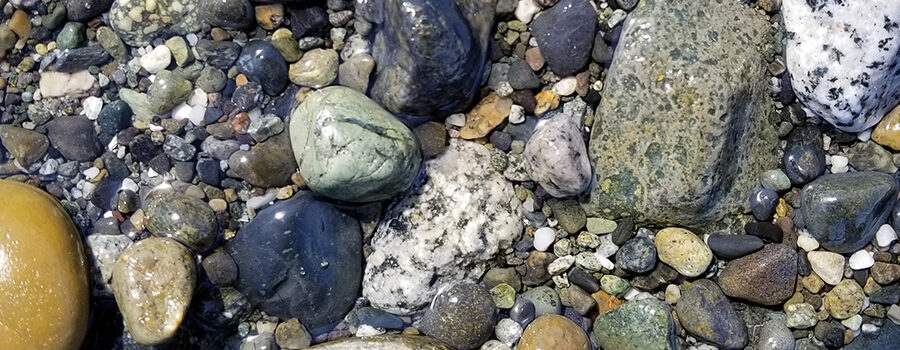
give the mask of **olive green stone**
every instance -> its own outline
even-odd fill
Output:
[[[286,28],[280,28],[273,33],[270,39],[270,43],[282,54],[286,62],[292,63],[298,61],[301,57],[303,53],[301,52],[298,41],[295,40],[290,30]]]
[[[114,31],[108,27],[101,27],[97,29],[96,37],[100,44],[110,55],[116,59],[121,60],[127,58],[127,49],[124,43]]]
[[[47,14],[42,17],[42,26],[52,31],[58,28],[67,18],[67,11],[65,6],[63,2],[53,2],[49,4]]]
[[[671,309],[663,302],[652,298],[627,302],[616,308],[601,315],[595,320],[593,332],[600,346],[606,350],[672,350],[677,349],[676,339],[677,335],[674,320],[671,313]]]
[[[196,81],[197,86],[207,93],[212,93],[217,92],[223,89],[226,83],[226,75],[222,70],[212,66],[207,66],[202,69],[199,77]]]
[[[215,214],[212,209],[206,202],[189,196],[183,193],[166,189],[158,189],[150,193],[145,201],[144,211],[145,215],[145,225],[148,231],[156,235],[169,237],[177,240],[197,251],[204,251],[210,248],[217,238],[217,224]]]
[[[138,129],[147,129],[152,121],[155,114],[151,111],[149,99],[146,94],[138,92],[134,90],[124,88],[119,91],[119,98],[127,104],[133,112],[132,121],[133,126]]]
[[[610,295],[617,296],[624,294],[630,286],[629,282],[624,279],[614,275],[604,275],[600,280],[601,288]]]
[[[509,285],[505,283],[501,283],[491,288],[490,293],[494,301],[496,307],[500,309],[508,309],[512,307],[515,301],[515,297],[516,293],[514,289]]]
[[[148,90],[149,101],[150,105],[150,111],[157,114],[164,114],[169,112],[177,105],[187,100],[192,90],[192,85],[189,81],[176,74],[167,70],[163,70],[156,75],[156,78]]]
[[[580,205],[576,200],[568,200],[562,201],[556,200],[552,200],[548,202],[552,211],[554,219],[558,220],[559,226],[567,232],[571,234],[577,233],[580,229],[584,227],[586,223],[586,216],[584,211]]]
[[[61,49],[70,49],[80,47],[85,39],[85,32],[86,28],[85,25],[79,22],[68,22],[62,28],[56,38],[57,45]]]
[[[304,102],[292,109],[289,133],[294,153],[300,172],[310,189],[320,194],[334,199],[353,202],[366,202],[388,199],[409,187],[418,172],[422,158],[414,134],[404,124],[360,92],[342,86],[332,86],[309,94]]]
[[[175,61],[178,66],[183,66],[188,63],[192,62],[194,58],[192,53],[185,40],[180,36],[174,36],[165,42],[166,47],[170,50],[171,54]]]

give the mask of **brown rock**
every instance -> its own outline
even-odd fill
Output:
[[[301,349],[305,349],[309,347],[312,339],[310,334],[304,326],[300,323],[298,319],[293,318],[278,325],[275,331],[275,336],[277,344],[283,349],[288,350]]]
[[[588,314],[593,309],[596,304],[595,300],[589,294],[579,287],[573,284],[568,287],[564,288],[557,287],[556,290],[563,305],[571,307],[581,315],[583,316]]]
[[[287,130],[255,146],[248,151],[237,151],[228,159],[229,166],[234,173],[254,186],[265,187],[277,187],[291,184],[291,177],[296,169],[294,157]]]
[[[18,9],[13,13],[8,22],[9,29],[13,31],[18,36],[20,40],[29,38],[31,33],[32,28],[30,20],[28,15],[24,10]]]
[[[900,279],[900,265],[881,262],[876,262],[870,269],[871,276],[880,284],[885,285],[890,284]]]
[[[506,120],[509,115],[511,107],[513,103],[512,99],[508,97],[501,97],[495,93],[492,93],[479,102],[466,116],[466,123],[460,130],[460,137],[464,139],[474,139],[487,136],[492,130]]]
[[[535,71],[539,71],[545,65],[545,61],[541,53],[539,48],[537,46],[529,48],[525,52],[525,60],[528,65]]]
[[[591,347],[587,336],[583,330],[572,321],[563,316],[552,314],[548,314],[539,317],[529,324],[524,331],[518,343],[517,350],[589,350]]]
[[[768,244],[761,250],[730,262],[722,271],[717,282],[724,293],[729,296],[764,305],[776,305],[782,303],[793,295],[797,274],[797,255],[794,250],[782,244]]]
[[[526,274],[522,279],[524,284],[530,286],[534,286],[542,284],[548,281],[551,277],[547,269],[550,263],[556,260],[557,256],[551,253],[536,251],[532,251],[525,263],[526,267]]]
[[[871,135],[871,139],[878,144],[889,147],[894,150],[900,150],[900,106],[898,106],[885,116],[874,129]]]
[[[273,30],[281,26],[284,21],[284,6],[281,4],[267,4],[263,5],[257,5],[255,8],[255,15],[257,23],[264,29],[269,30]]]
[[[608,294],[602,290],[595,292],[590,296],[595,300],[599,314],[601,315],[620,306],[623,302],[622,300]]]
[[[447,142],[448,138],[446,129],[442,124],[434,122],[426,122],[413,129],[413,131],[417,138],[422,150],[423,156],[427,158],[435,157],[444,151],[447,147]]]
[[[10,125],[0,125],[0,141],[3,145],[13,156],[21,166],[27,167],[40,159],[46,152],[49,146],[49,141],[46,136],[38,132],[17,127]]]
[[[560,96],[556,93],[551,90],[546,90],[539,93],[535,96],[536,102],[536,106],[534,110],[535,115],[541,115],[550,110],[554,109],[558,107],[560,102]]]

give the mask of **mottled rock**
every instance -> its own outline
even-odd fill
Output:
[[[68,73],[85,70],[91,67],[98,67],[107,63],[111,58],[109,54],[102,47],[96,46],[85,47],[68,49],[60,52],[52,66],[55,71]]]
[[[657,260],[657,252],[653,240],[647,237],[636,237],[627,241],[616,253],[616,265],[624,270],[635,273],[645,273],[653,270]]]
[[[144,219],[147,230],[156,235],[168,237],[176,240],[196,251],[201,252],[211,248],[216,239],[218,232],[215,214],[210,206],[206,202],[187,195],[181,192],[169,189],[159,189],[150,193],[144,201]]]
[[[554,314],[562,314],[563,306],[558,293],[552,288],[545,286],[540,286],[530,289],[521,295],[523,298],[531,302],[534,306],[535,312],[535,316],[539,317],[543,315]]]
[[[76,21],[80,22],[89,20],[100,15],[108,10],[112,4],[114,0],[64,0],[65,7],[67,16],[70,21]]]
[[[597,174],[588,205],[590,214],[608,214],[634,217],[637,223],[709,228],[705,224],[718,221],[727,214],[742,212],[746,205],[746,196],[756,183],[756,175],[775,166],[777,138],[772,105],[767,95],[769,90],[766,60],[771,48],[768,20],[748,7],[734,1],[713,1],[701,6],[685,1],[649,0],[630,13],[622,29],[618,48],[608,72],[595,120],[602,121],[602,127],[593,127],[589,150]],[[661,66],[648,69],[647,62],[660,62]],[[703,64],[698,62],[728,62],[724,64]],[[679,43],[677,51],[672,49],[672,42]],[[704,77],[700,82],[693,79],[698,76]]]
[[[567,350],[589,350],[591,346],[587,336],[583,330],[575,323],[564,316],[556,315],[544,315],[536,319],[526,327],[518,343],[517,350],[539,350],[544,349]]]
[[[862,309],[866,297],[862,289],[857,282],[851,279],[845,279],[835,285],[835,287],[825,295],[824,304],[830,315],[838,320],[842,320],[858,314]]]
[[[728,299],[714,282],[705,279],[696,281],[688,285],[676,306],[675,310],[681,325],[689,333],[721,348],[736,349],[744,348],[748,341],[748,336],[746,326],[743,319],[737,314]]]
[[[677,349],[677,335],[674,321],[669,306],[658,300],[651,298],[627,302],[616,308],[599,316],[594,323],[593,332],[600,346],[606,350],[631,350],[636,349],[659,350],[672,350]]]
[[[246,75],[248,79],[261,85],[266,94],[274,96],[279,94],[285,89],[287,82],[288,67],[281,53],[270,43],[266,41],[259,40],[257,41],[252,41],[243,48],[236,62],[236,66],[240,72]]]
[[[497,320],[497,311],[492,298],[486,289],[477,284],[471,283],[461,283],[449,287],[438,293],[419,325],[419,329],[425,334],[440,340],[457,349],[475,349],[481,346],[491,335]]]
[[[565,197],[578,195],[586,190],[591,180],[591,168],[583,138],[579,129],[580,121],[561,111],[556,113],[548,113],[537,125],[534,133],[528,141],[525,148],[526,169],[530,177],[539,184],[550,194],[555,197]]]
[[[845,258],[839,254],[825,251],[815,251],[807,253],[807,259],[812,270],[826,283],[830,285],[836,285],[843,277],[845,261]]]
[[[803,126],[794,129],[788,136],[786,146],[781,165],[784,172],[790,180],[792,184],[798,185],[802,185],[814,180],[823,174],[826,170],[825,155],[823,147],[823,138],[822,133],[817,126]]]
[[[316,48],[305,53],[296,63],[290,65],[289,72],[290,81],[298,85],[319,88],[328,85],[336,79],[338,75],[339,63],[337,51]]]
[[[241,30],[250,26],[254,21],[255,14],[253,6],[249,0],[210,0],[201,2],[199,10],[201,19],[212,26],[219,27],[231,30]]]
[[[718,283],[724,293],[728,296],[764,305],[776,305],[790,298],[793,294],[797,273],[797,254],[793,249],[781,244],[768,244],[761,250],[741,258],[731,261],[721,272],[718,279]]]
[[[339,86],[333,86],[312,93],[291,112],[290,132],[291,142],[299,169],[310,189],[329,198],[354,202],[378,201],[393,197],[410,186],[420,167],[421,155],[414,135],[407,127],[364,95],[355,90]]]
[[[291,177],[296,171],[294,154],[290,142],[290,138],[287,132],[283,132],[253,146],[249,151],[237,150],[228,159],[229,169],[236,175],[255,186],[264,187],[274,187],[285,186],[291,183]]]
[[[475,139],[485,137],[495,128],[504,122],[509,115],[514,101],[509,97],[501,97],[495,93],[491,93],[483,99],[470,111],[466,115],[466,121],[464,126],[460,130],[460,137],[464,139]]]
[[[700,237],[690,231],[679,228],[665,228],[657,233],[655,237],[654,242],[660,260],[676,269],[681,274],[688,277],[696,277],[706,271],[713,259],[713,253]]]
[[[597,22],[594,8],[588,0],[563,0],[544,11],[531,23],[531,30],[538,44],[541,53],[550,69],[559,76],[563,77],[576,73],[586,65],[590,57],[595,35],[597,28]]]
[[[182,35],[198,31],[202,24],[198,0],[139,0],[116,0],[111,7],[109,14],[110,27],[118,34],[125,43],[132,46],[145,46],[156,38],[166,38],[173,35]]]
[[[155,79],[149,88],[147,93],[149,101],[149,110],[156,114],[165,114],[170,112],[177,105],[185,101],[189,98],[192,88],[192,83],[179,75],[167,70],[163,70],[157,74]],[[135,109],[133,105],[131,109]]]
[[[232,41],[217,41],[201,39],[194,48],[197,53],[197,58],[216,68],[227,70],[235,63],[242,51],[241,47],[236,43]]]
[[[878,171],[891,174],[895,173],[898,169],[894,164],[891,152],[890,152],[873,141],[855,143],[849,148],[846,153],[850,165],[855,169],[859,171]]]

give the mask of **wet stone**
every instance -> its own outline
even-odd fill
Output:
[[[689,333],[722,348],[743,348],[748,342],[748,334],[744,321],[735,311],[728,299],[714,282],[705,279],[693,282],[687,286],[675,309],[681,325]]]
[[[775,209],[778,202],[779,196],[775,191],[767,189],[761,189],[754,191],[750,198],[750,208],[755,218],[760,221],[766,221],[771,219],[775,213]]]
[[[677,337],[674,320],[671,313],[671,309],[661,301],[652,298],[627,302],[616,308],[599,316],[594,322],[593,333],[602,349],[610,350],[648,349],[671,350],[677,349],[676,341]]]
[[[94,122],[82,116],[70,116],[68,117],[57,117],[46,124],[49,139],[54,148],[60,152],[66,159],[78,161],[92,161],[103,152],[96,134],[94,126]]]
[[[730,260],[740,258],[763,248],[764,244],[762,240],[758,237],[750,235],[710,235],[707,241],[707,244],[715,255],[720,258]]]
[[[171,111],[177,105],[187,100],[192,90],[192,86],[191,82],[172,72],[167,70],[163,70],[156,75],[156,78],[148,90],[149,106],[149,110],[156,114],[165,114]]]
[[[691,277],[696,277],[705,272],[713,260],[713,256],[712,252],[699,236],[687,230],[679,228],[665,228],[657,233],[654,240],[654,243],[659,256],[659,260],[671,266],[684,276]]]
[[[195,48],[199,59],[214,67],[225,70],[229,69],[235,62],[242,53],[241,47],[236,43],[229,41],[215,41],[203,39],[198,42]]]
[[[274,96],[280,94],[286,88],[288,68],[284,58],[278,50],[269,42],[260,40],[251,42],[245,46],[237,60],[236,64],[238,71],[246,75],[250,80],[261,84],[266,94]]]
[[[770,222],[748,222],[744,227],[746,234],[759,237],[768,242],[781,243],[784,237],[784,234],[781,228],[777,225]]]
[[[199,252],[209,249],[215,241],[218,233],[215,215],[207,203],[177,191],[165,189],[160,189],[150,193],[145,201],[144,207],[145,223],[147,230],[156,235],[172,238]]]
[[[119,100],[118,99],[106,105],[102,108],[98,117],[97,123],[105,133],[112,135],[130,126],[131,122],[132,110],[125,101]]]
[[[552,288],[545,286],[541,286],[530,289],[521,295],[524,298],[531,302],[534,306],[535,310],[535,314],[537,317],[549,314],[562,314],[563,306],[558,293]]]
[[[200,14],[198,0],[158,0],[152,4],[145,0],[115,0],[109,13],[110,28],[114,29],[124,42],[132,46],[144,46],[150,43],[155,38],[166,38],[173,35],[182,35],[195,32],[200,29],[202,20]]]
[[[421,322],[419,327],[423,333],[442,341],[458,349],[475,349],[479,347],[490,337],[497,319],[497,312],[493,300],[487,290],[475,283],[462,283],[450,287],[443,291],[438,293]]]
[[[586,190],[591,180],[591,168],[583,138],[578,127],[581,121],[577,118],[563,112],[549,114],[539,123],[525,147],[526,168],[530,177],[543,187],[550,194],[555,197],[562,197],[575,196]]]
[[[637,273],[645,273],[653,270],[657,260],[657,252],[653,240],[647,237],[635,237],[625,242],[616,253],[616,265],[621,268],[627,271]]]
[[[589,59],[597,27],[595,12],[589,1],[585,0],[563,0],[541,13],[531,25],[532,32],[537,40],[540,50],[550,69],[559,76],[566,76],[574,74],[586,65]]]
[[[101,46],[90,46],[88,47],[74,48],[63,51],[58,55],[52,66],[56,71],[68,73],[84,70],[94,66],[100,67],[110,61],[111,57]]]
[[[797,273],[797,254],[793,249],[781,244],[768,244],[761,250],[730,262],[720,273],[718,283],[724,293],[728,296],[764,305],[776,305],[790,298],[793,294]]]
[[[592,347],[586,333],[574,322],[563,316],[555,315],[544,315],[531,322],[524,331],[516,349],[521,350],[537,350],[546,349],[569,350],[588,350]]]
[[[38,132],[10,125],[0,125],[0,143],[13,157],[21,166],[28,167],[46,154],[50,143],[46,136]]]
[[[201,19],[213,26],[220,27],[232,30],[238,30],[247,28],[252,24],[255,16],[253,6],[249,0],[212,0],[208,1],[203,1],[200,6],[200,15]]]
[[[824,174],[826,168],[825,155],[823,148],[822,133],[816,126],[805,126],[803,127],[795,128],[788,136],[786,149],[782,158],[782,169],[794,185],[802,185],[811,181]]]
[[[65,11],[70,21],[87,21],[102,14],[108,10],[112,4],[114,0],[65,0],[61,3],[65,4]]]

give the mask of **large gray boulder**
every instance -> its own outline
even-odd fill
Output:
[[[728,0],[709,0],[700,6],[692,0],[646,0],[626,20],[605,84],[588,148],[596,173],[591,195],[585,204],[588,213],[610,217],[634,217],[638,223],[686,226],[700,228],[721,219],[727,214],[741,212],[758,174],[775,167],[778,159],[774,109],[768,94],[767,60],[774,40],[765,17],[736,1]]]

